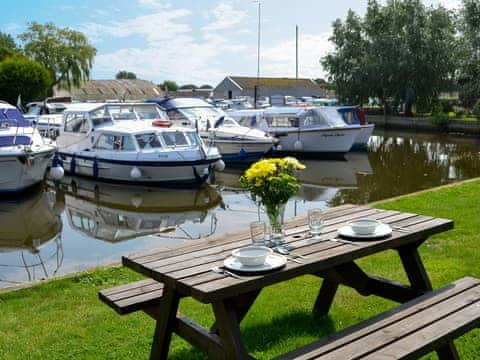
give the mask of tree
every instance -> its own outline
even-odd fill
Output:
[[[390,0],[384,5],[380,5],[377,0],[369,0],[365,18],[360,18],[350,10],[345,21],[337,20],[333,25],[333,34],[330,40],[335,44],[334,50],[323,59],[322,64],[329,74],[329,80],[334,82],[336,92],[342,100],[354,103],[359,103],[370,97],[381,99],[386,113],[397,108],[399,104],[405,105],[405,114],[410,115],[414,104],[436,101],[440,92],[449,88],[454,75],[456,52],[455,29],[450,12],[441,7],[425,7],[420,0]]]
[[[160,88],[165,91],[177,91],[178,89],[178,84],[174,81],[169,80],[165,80],[162,84],[159,84]]]
[[[179,89],[197,89],[198,87],[196,85],[192,84],[187,84],[179,86]]]
[[[0,32],[0,61],[1,61],[7,57],[12,56],[19,55],[21,51],[20,49],[15,42],[14,38],[9,34]]]
[[[36,22],[31,22],[27,31],[18,36],[24,43],[24,51],[26,56],[44,65],[51,73],[53,80],[52,86],[56,85],[68,89],[72,86],[80,86],[81,82],[89,79],[91,70],[96,52],[96,49],[89,44],[87,38],[80,32],[75,31],[68,28],[58,28],[52,23],[40,24]]]
[[[116,79],[137,79],[137,77],[135,73],[122,70],[123,71],[119,71],[116,75]]]
[[[7,101],[12,104],[16,103],[18,95],[22,95],[22,100],[26,102],[45,98],[48,94],[53,80],[49,71],[42,65],[32,60],[24,58],[8,58],[0,62],[0,98]]]
[[[213,89],[213,86],[212,86],[208,84],[203,84],[205,85],[202,85],[201,84],[200,89]]]
[[[458,76],[459,92],[460,99],[465,107],[472,107],[480,97],[480,8],[480,3],[475,0],[463,0],[463,7],[460,13],[459,20],[460,40],[459,49],[459,56],[458,58],[460,63]]]

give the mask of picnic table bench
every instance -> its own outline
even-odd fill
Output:
[[[400,358],[410,359],[435,350],[441,359],[457,359],[458,355],[452,340],[480,324],[480,287],[478,279],[465,278],[434,292],[417,249],[429,236],[453,228],[453,221],[400,212],[374,209],[362,206],[345,205],[325,211],[325,226],[322,233],[323,241],[312,241],[308,234],[308,228],[305,217],[292,218],[286,225],[286,243],[293,248],[295,253],[307,256],[303,263],[289,262],[280,270],[240,279],[212,272],[211,267],[221,265],[232,249],[249,245],[249,232],[245,231],[214,237],[170,250],[156,250],[123,258],[123,264],[150,278],[99,292],[100,298],[122,315],[141,310],[157,320],[151,354],[152,359],[166,359],[173,331],[207,354],[210,358],[227,359],[239,359],[250,358],[243,345],[239,325],[263,287],[307,274],[312,274],[324,278],[313,308],[319,314],[328,314],[339,284],[352,287],[363,296],[376,295],[399,302],[403,305],[360,324],[283,355],[282,359],[340,359],[363,358],[386,359]],[[406,285],[366,274],[354,261],[389,249],[397,250],[410,283]],[[355,218],[368,218],[380,220],[391,225],[394,230],[392,236],[381,240],[350,243],[338,242],[336,229]],[[216,321],[210,329],[203,328],[190,319],[177,313],[179,301],[181,297],[191,297],[201,302],[212,304]]]

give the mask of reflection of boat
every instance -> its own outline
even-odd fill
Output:
[[[111,242],[117,242],[141,236],[164,233],[175,230],[175,228],[187,221],[200,223],[204,221],[212,208],[221,203],[221,196],[214,188],[206,186],[198,189],[166,189],[110,184],[103,183],[81,178],[66,177],[60,186],[60,191],[64,190],[65,198],[66,214],[70,227],[88,236]]]
[[[14,192],[21,191],[29,187],[42,181],[51,157],[55,150],[54,146],[44,143],[38,131],[30,125],[30,124],[16,108],[6,103],[0,101],[0,193],[5,192]]]
[[[61,239],[62,222],[49,197],[53,193],[45,193],[42,188],[37,191],[28,193],[14,199],[0,201],[0,257],[1,261],[0,272],[0,287],[6,284],[13,284],[27,280],[31,281],[37,278],[46,278],[57,273],[63,261],[63,251]],[[25,280],[17,281],[21,277],[18,269],[24,270],[26,274]]]
[[[357,185],[356,173],[367,174],[371,174],[372,170],[366,153],[348,153],[343,160],[322,160],[304,159],[300,161],[307,166],[305,170],[298,172],[298,175],[303,187],[318,187],[351,188]],[[242,190],[238,179],[246,169],[238,169],[226,168],[223,172],[215,174],[215,183],[228,190]]]
[[[39,191],[32,194],[26,194],[20,198],[5,200],[0,201],[0,251],[29,250],[33,252],[37,252],[41,245],[53,239],[60,233],[62,226],[59,216],[55,214],[47,198],[47,194],[42,191]]]

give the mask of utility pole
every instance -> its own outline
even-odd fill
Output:
[[[256,84],[254,87],[254,107],[256,110],[257,106],[258,89],[260,74],[260,58],[261,36],[261,0],[255,0],[258,4],[258,27],[257,48],[257,79]]]
[[[298,70],[299,54],[299,50],[298,46],[299,46],[298,42],[299,38],[299,28],[297,24],[296,26],[296,78],[298,81]]]

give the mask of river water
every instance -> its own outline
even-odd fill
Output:
[[[14,286],[20,283],[56,276],[88,268],[120,261],[122,255],[154,248],[167,247],[186,242],[194,242],[202,237],[223,233],[247,227],[251,221],[266,217],[249,195],[239,187],[238,180],[243,171],[230,169],[217,174],[214,185],[196,189],[166,189],[106,184],[84,179],[65,177],[60,188],[50,187],[42,188],[24,195],[0,200],[0,287]],[[349,153],[344,160],[325,160],[303,159],[307,169],[301,173],[301,192],[287,204],[286,216],[301,215],[310,207],[331,207],[346,203],[362,204],[462,180],[480,176],[480,140],[463,136],[414,134],[408,133],[376,131],[370,140],[367,152]]]

